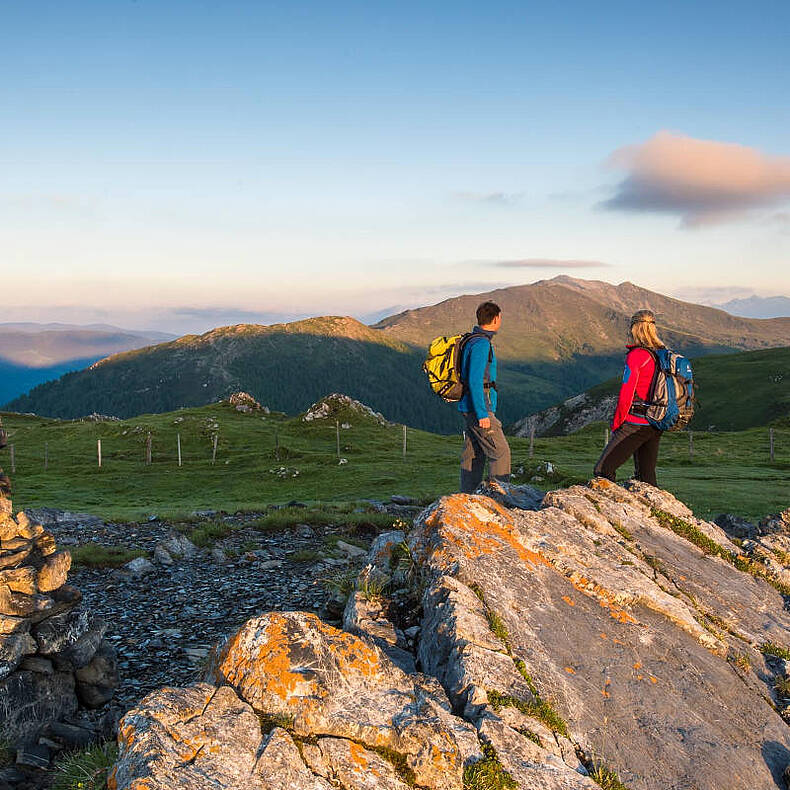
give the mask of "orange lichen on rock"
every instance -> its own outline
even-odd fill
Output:
[[[614,595],[600,586],[579,573],[573,572],[568,577],[575,589],[592,598],[598,601],[599,605],[607,609],[610,616],[620,622],[626,624],[637,624],[638,622],[635,618],[617,604]]]
[[[244,687],[245,693],[251,684],[257,686],[260,693],[273,694],[285,701],[299,689],[304,688],[305,678],[303,674],[292,671],[292,664],[290,656],[292,636],[288,634],[286,618],[271,614],[268,619],[266,636],[265,640],[260,640],[251,652],[247,644],[249,635],[245,626],[225,643],[217,659],[216,673],[231,685]]]
[[[574,668],[569,666],[565,666],[564,669],[567,673],[572,675],[576,674],[575,670]]]
[[[450,545],[468,559],[474,559],[483,555],[496,555],[504,548],[510,548],[524,562],[534,565],[541,564],[551,566],[550,562],[542,555],[523,546],[518,537],[517,531],[508,511],[495,501],[486,497],[461,494],[454,494],[442,498],[437,506],[424,521],[426,527],[437,531],[442,543]],[[448,559],[447,554],[440,548],[434,548],[431,553],[435,559]]]
[[[329,653],[324,663],[340,677],[350,674],[372,679],[382,671],[381,658],[377,650],[358,637],[325,624],[316,615],[304,613],[299,615],[306,627],[297,626],[295,619],[287,614],[272,612],[261,618],[250,621],[225,644],[218,655],[214,671],[215,679],[221,679],[238,689],[246,700],[279,698],[287,707],[302,703],[308,697],[317,702],[331,694],[331,685],[323,675],[314,644],[316,638]]]
[[[358,744],[354,742],[349,742],[349,752],[351,760],[354,765],[355,770],[367,771],[369,764],[367,757],[366,750]]]
[[[565,595],[567,596],[562,596],[562,600],[567,604],[570,606],[575,606],[575,603],[569,596]]]

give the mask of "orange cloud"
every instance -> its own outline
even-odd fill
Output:
[[[627,176],[617,187],[614,196],[602,204],[607,209],[678,214],[685,226],[696,226],[730,219],[750,209],[782,203],[790,198],[790,157],[773,157],[743,145],[695,139],[663,130],[644,143],[626,146],[615,151],[609,158],[608,165],[627,171]]]

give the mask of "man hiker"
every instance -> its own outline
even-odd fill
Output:
[[[477,324],[462,349],[460,371],[465,393],[457,405],[465,420],[465,443],[461,459],[460,484],[463,493],[473,493],[482,482],[485,463],[488,458],[489,478],[505,482],[509,481],[511,462],[510,448],[504,435],[501,422],[495,417],[497,402],[496,378],[497,362],[492,343],[493,338],[501,325],[501,309],[494,302],[483,302],[476,310]]]
[[[5,496],[7,497],[11,495],[11,483],[8,477],[4,473],[2,468],[0,466],[0,496]],[[2,426],[2,421],[0,418],[0,449],[2,449],[6,446],[7,440],[6,434]]]

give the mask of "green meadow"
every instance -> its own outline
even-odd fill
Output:
[[[184,517],[196,510],[257,511],[270,504],[351,502],[365,498],[386,499],[395,494],[409,495],[424,503],[456,490],[462,438],[406,429],[406,456],[403,452],[403,426],[381,424],[354,411],[342,411],[312,422],[279,414],[240,413],[225,403],[118,421],[69,421],[6,413],[2,417],[15,452],[14,499],[16,508],[47,506],[91,513],[117,520],[139,520],[153,513],[163,517]],[[775,458],[769,461],[768,427],[734,432],[693,433],[694,455],[690,458],[688,434],[665,435],[659,463],[659,484],[686,502],[702,517],[729,512],[756,519],[790,506],[790,421],[774,423]],[[529,456],[529,440],[510,437],[514,470],[524,468],[516,482],[531,482],[545,489],[587,480],[604,441],[604,425],[592,425],[571,436],[535,440],[533,457]],[[0,464],[11,474],[10,448],[0,451]],[[147,435],[151,434],[151,465],[146,464]],[[178,435],[181,439],[182,466],[178,466]],[[632,472],[629,464],[621,469],[623,480]],[[340,430],[340,451],[338,456],[338,423],[351,426]],[[98,465],[98,441],[102,444],[102,467]],[[217,439],[216,461],[212,463],[214,435]],[[550,462],[555,470],[547,475],[544,462]]]

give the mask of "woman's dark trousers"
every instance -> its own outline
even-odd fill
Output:
[[[616,481],[616,470],[631,457],[634,457],[635,478],[656,487],[656,467],[661,436],[662,432],[652,426],[647,426],[625,423],[613,433],[594,469],[594,475]]]

